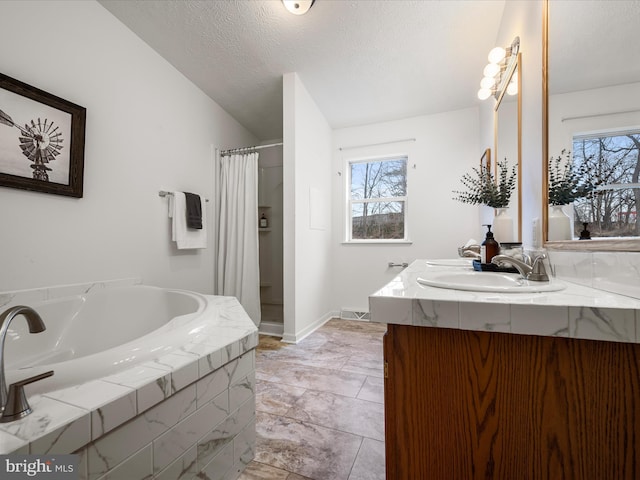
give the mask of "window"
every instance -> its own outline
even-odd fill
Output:
[[[573,137],[573,163],[576,170],[584,172],[591,184],[598,186],[594,194],[574,201],[574,229],[576,236],[583,229],[582,222],[588,222],[592,236],[601,237],[640,236],[640,225],[637,221],[637,210],[640,205],[640,190],[638,186],[640,174],[640,130],[628,131]],[[625,189],[624,184],[634,184]]]
[[[349,161],[349,185],[350,189],[348,205],[348,241],[387,240],[407,241],[406,215],[407,205],[407,157],[394,157],[385,159]]]

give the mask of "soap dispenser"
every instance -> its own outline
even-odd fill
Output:
[[[500,247],[498,242],[494,239],[494,235],[491,231],[491,225],[485,225],[488,229],[485,240],[481,245],[481,263],[485,264],[490,263],[494,256],[499,254]]]

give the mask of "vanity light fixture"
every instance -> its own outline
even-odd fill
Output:
[[[297,15],[302,15],[308,12],[313,5],[316,0],[282,0],[285,7],[290,13]]]
[[[477,95],[480,100],[488,99],[492,95],[497,99],[501,92],[506,88],[507,94],[512,95],[517,94],[517,72],[513,72],[516,63],[520,40],[516,36],[511,45],[505,49],[501,47],[496,47],[489,52],[488,58],[489,62],[486,66],[483,71],[484,76],[480,83],[480,89]],[[508,87],[504,84],[512,77]]]

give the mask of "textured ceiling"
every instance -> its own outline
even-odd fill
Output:
[[[549,88],[551,94],[562,93],[640,81],[640,0],[590,0],[578,2],[574,0],[551,0],[549,11]]]
[[[494,45],[505,2],[488,0],[317,0],[307,15],[297,16],[287,13],[280,0],[211,0],[207,1],[143,0],[100,0],[101,4],[261,140],[282,138],[282,74],[296,71],[333,129],[469,107],[477,104],[476,93],[487,53]]]

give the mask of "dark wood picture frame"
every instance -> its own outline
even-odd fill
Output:
[[[83,194],[83,183],[86,112],[85,108],[0,73],[0,129],[14,129],[15,135],[4,130],[0,140],[0,186],[81,198]],[[33,179],[9,169],[6,165],[19,166],[24,171],[25,162],[32,161]],[[60,171],[67,172],[66,181],[50,181],[48,173],[54,171],[58,167]],[[20,107],[22,103],[25,108],[24,112],[37,112],[38,104],[42,104],[42,113],[24,116]],[[12,112],[4,105],[2,93],[8,103],[10,98],[14,109],[17,113]],[[64,122],[50,120],[52,112],[56,117],[65,118]],[[7,141],[10,135],[12,141]]]

